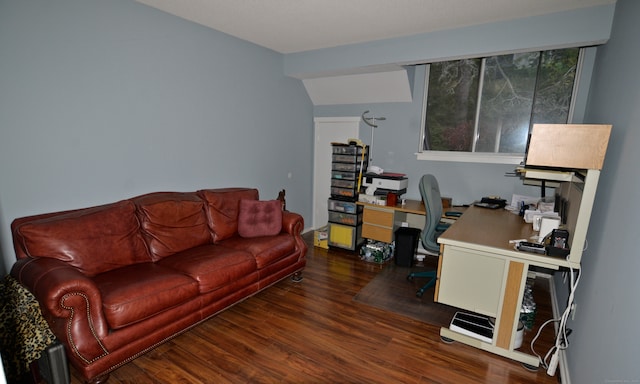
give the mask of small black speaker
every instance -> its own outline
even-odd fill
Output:
[[[70,378],[69,369],[64,346],[63,344],[56,340],[53,344],[46,348],[38,362],[38,368],[41,378],[48,384],[70,384]]]

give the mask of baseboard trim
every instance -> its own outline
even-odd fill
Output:
[[[561,314],[560,311],[556,293],[555,282],[552,275],[544,274],[539,274],[539,276],[543,276],[548,279],[551,299],[552,311],[554,319],[559,319]],[[566,350],[559,350],[559,364],[560,382],[563,384],[571,384],[570,376],[567,364]],[[558,334],[558,324],[554,321],[554,327],[556,335]]]

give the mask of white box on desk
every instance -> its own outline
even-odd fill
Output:
[[[363,194],[362,193],[358,195],[358,201],[366,203],[375,204],[379,204],[380,201],[385,201],[379,196],[375,195]]]

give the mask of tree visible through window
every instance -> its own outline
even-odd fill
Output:
[[[520,53],[474,59],[468,59],[435,63],[430,64],[427,92],[427,101],[422,150],[498,153],[509,154],[524,153],[530,128],[535,123],[567,123],[578,62],[579,48],[547,51]]]

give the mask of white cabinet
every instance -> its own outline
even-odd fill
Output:
[[[505,274],[506,259],[489,253],[476,252],[472,250],[456,247],[444,247],[444,252],[441,264],[439,288],[437,301],[446,304],[459,308],[492,317],[497,317]]]

